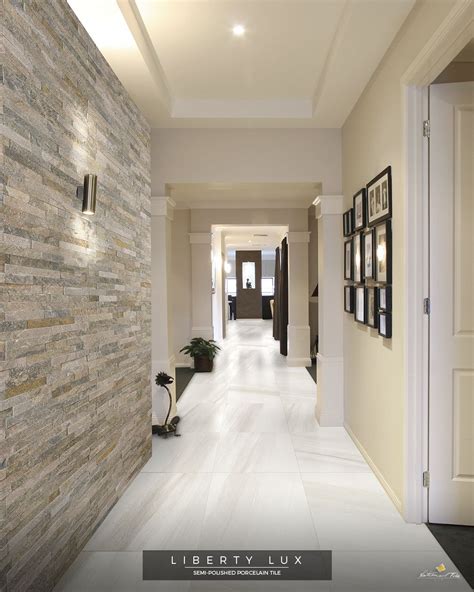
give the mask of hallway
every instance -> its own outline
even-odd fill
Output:
[[[469,590],[463,579],[439,580],[419,577],[421,572],[431,571],[443,561],[450,572],[456,569],[425,526],[405,523],[343,428],[320,428],[314,419],[315,385],[305,368],[288,368],[271,335],[271,321],[242,320],[228,323],[229,333],[213,373],[195,375],[179,402],[181,438],[153,439],[153,456],[110,513],[56,588],[56,592],[199,590],[287,590],[289,583],[223,582],[141,582],[141,550],[146,549],[333,549],[333,582],[292,582],[292,590],[356,591]]]

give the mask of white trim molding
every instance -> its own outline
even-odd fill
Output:
[[[290,231],[286,233],[288,244],[297,243],[309,243],[310,241],[310,234],[312,234],[308,231]]]
[[[163,216],[169,219],[169,220],[173,220],[174,216],[174,211],[176,204],[171,198],[164,196],[152,196],[151,201],[151,212],[152,216]]]
[[[316,218],[318,219],[325,215],[341,215],[344,210],[344,195],[318,195],[312,204],[315,206],[315,210]]]
[[[420,87],[425,87],[432,83],[445,68],[470,41],[474,36],[474,12],[472,0],[458,0],[453,7],[446,18],[435,32],[403,75],[401,81],[402,85],[414,85]]]
[[[428,185],[428,150],[427,141],[422,135],[423,122],[428,116],[428,87],[474,36],[474,13],[472,0],[458,0],[442,23],[416,57],[401,78],[402,103],[404,112],[404,156],[403,160],[405,184],[405,246],[406,259],[405,280],[406,284],[404,342],[406,371],[404,404],[405,412],[405,431],[404,436],[405,464],[403,503],[402,511],[406,521],[418,523],[426,522],[428,517],[428,494],[422,483],[422,474],[428,467],[428,424],[429,390],[428,380],[429,364],[429,319],[423,312],[423,298],[429,296]]]
[[[392,489],[375,463],[369,455],[364,447],[354,434],[349,425],[345,421],[344,427],[347,432],[376,476],[379,481],[399,512],[402,513],[402,502]]]
[[[142,56],[151,77],[158,91],[160,97],[169,114],[173,111],[173,101],[168,82],[162,66],[136,4],[135,0],[116,0],[121,11],[125,21],[137,45],[139,51]]]
[[[315,411],[315,415],[320,425],[326,427],[343,426],[344,419],[343,376],[344,365],[343,362],[343,357],[335,356],[327,356],[317,353],[318,389],[318,393]]]
[[[287,366],[302,367],[311,366],[311,358],[309,357],[310,347],[310,325],[294,325],[288,324],[288,347]]]

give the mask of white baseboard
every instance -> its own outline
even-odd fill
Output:
[[[344,422],[344,427],[351,438],[372,470],[396,508],[405,520],[402,509],[402,502],[393,490],[381,472],[364,447],[360,442],[346,422]]]
[[[288,357],[287,360],[287,366],[294,367],[305,367],[310,366],[312,365],[311,360],[310,358],[292,358]]]

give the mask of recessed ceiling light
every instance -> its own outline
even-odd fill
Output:
[[[233,26],[232,31],[234,36],[240,37],[244,35],[245,33],[245,28],[244,26],[240,24],[237,24]]]

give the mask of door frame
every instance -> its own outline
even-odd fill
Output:
[[[423,486],[423,473],[429,465],[429,316],[424,313],[423,300],[429,296],[429,143],[423,135],[423,121],[428,119],[428,96],[430,84],[474,36],[473,0],[457,0],[448,15],[406,71],[401,80],[402,105],[404,118],[403,159],[405,186],[405,234],[404,245],[406,257],[405,276],[405,374],[404,493],[403,516],[407,522],[421,523],[428,521],[428,489]]]

